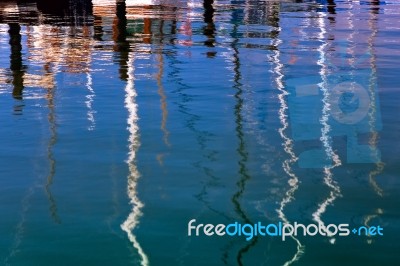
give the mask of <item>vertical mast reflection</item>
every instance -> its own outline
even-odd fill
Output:
[[[377,114],[378,108],[376,104],[377,100],[377,97],[375,89],[375,84],[377,84],[377,74],[376,55],[374,49],[374,41],[378,31],[377,27],[377,23],[379,11],[379,1],[372,1],[370,18],[368,21],[368,25],[371,32],[367,42],[368,44],[368,52],[371,57],[370,62],[371,73],[370,77],[368,90],[371,98],[371,103],[369,114],[368,112],[371,137],[368,143],[372,149],[373,155],[375,158],[379,158],[379,151],[377,147],[378,141],[379,136],[376,128],[377,120]],[[371,186],[379,197],[383,197],[383,190],[378,184],[375,178],[378,175],[383,172],[385,165],[382,161],[378,161],[375,168],[370,172],[368,176],[368,180]],[[368,227],[370,222],[378,217],[383,214],[383,209],[377,208],[373,213],[366,216],[364,220],[364,225]],[[367,240],[368,245],[372,243],[372,237]]]
[[[333,178],[332,169],[341,165],[341,162],[338,155],[333,151],[332,144],[332,140],[330,135],[331,127],[328,122],[330,118],[330,94],[328,84],[328,70],[326,52],[328,44],[325,40],[327,39],[326,35],[327,31],[326,30],[325,20],[326,14],[322,12],[317,20],[318,26],[321,30],[317,39],[322,43],[318,48],[319,56],[317,63],[320,67],[319,73],[322,81],[319,86],[323,96],[322,101],[323,105],[322,110],[322,115],[320,121],[321,127],[321,136],[320,138],[327,157],[333,164],[329,166],[324,166],[323,170],[324,176],[324,184],[330,188],[329,196],[321,203],[319,205],[318,209],[312,214],[313,220],[322,225],[327,230],[321,217],[323,213],[325,213],[328,206],[333,204],[337,197],[341,196],[340,186],[337,183]],[[331,243],[335,243],[335,239],[331,239]]]
[[[157,53],[158,60],[159,62],[158,66],[159,70],[156,76],[158,91],[157,91],[160,97],[160,101],[162,114],[162,118],[161,125],[160,127],[163,133],[163,140],[166,146],[169,147],[171,146],[169,139],[170,132],[167,128],[168,113],[167,102],[167,98],[163,84],[162,78],[163,80],[164,66],[164,59],[162,47],[162,44],[160,44],[160,49]]]
[[[91,70],[89,70],[86,74],[87,81],[86,85],[87,91],[88,89],[88,94],[86,95],[86,99],[85,103],[88,110],[87,113],[87,118],[90,124],[88,127],[89,132],[90,131],[94,130],[96,126],[95,115],[96,111],[93,109],[93,105],[94,99],[96,95],[94,90],[93,87],[93,83],[92,79]]]
[[[150,264],[146,254],[132,231],[138,226],[140,217],[142,216],[141,210],[145,205],[139,200],[137,189],[137,185],[140,175],[136,165],[136,153],[140,145],[139,139],[138,114],[137,115],[138,107],[136,100],[137,94],[134,85],[134,55],[132,51],[129,56],[128,65],[128,80],[125,89],[126,94],[125,99],[125,106],[128,111],[128,117],[127,121],[129,134],[129,143],[128,145],[129,149],[127,162],[129,169],[127,192],[133,207],[131,212],[127,218],[123,223],[121,227],[126,233],[134,248],[137,250],[141,260],[141,265],[146,266]]]
[[[251,177],[247,170],[248,155],[248,151],[247,153],[243,125],[243,107],[244,103],[243,94],[243,87],[241,69],[240,54],[238,46],[240,40],[239,37],[239,25],[237,20],[240,18],[239,13],[234,11],[232,18],[234,26],[231,35],[233,40],[231,44],[233,52],[232,58],[234,79],[233,87],[236,91],[234,97],[236,101],[234,109],[235,122],[236,126],[235,129],[238,140],[238,146],[235,150],[238,152],[239,158],[238,164],[239,166],[238,173],[240,178],[236,183],[238,190],[233,196],[231,200],[234,206],[235,211],[244,222],[251,225],[252,223],[242,206],[240,200],[245,192],[246,184]],[[258,237],[256,235],[248,244],[239,250],[236,257],[238,265],[243,265],[243,257],[252,247],[256,245],[258,241]],[[227,254],[224,253],[225,260],[226,261]]]
[[[378,139],[378,133],[376,128],[377,120],[377,114],[376,97],[377,97],[374,84],[378,83],[377,82],[377,72],[376,57],[374,49],[374,41],[378,31],[377,26],[377,22],[379,11],[379,1],[373,1],[372,4],[374,5],[371,9],[371,15],[368,21],[368,25],[371,31],[371,35],[368,39],[368,52],[371,57],[370,62],[371,74],[369,82],[369,91],[371,99],[371,103],[369,115],[369,123],[371,135],[369,142],[370,147],[372,147],[375,158],[379,158],[379,151],[377,147]],[[378,185],[374,177],[379,174],[383,171],[384,167],[384,163],[379,161],[376,165],[376,169],[369,174],[369,182],[378,196],[383,197],[383,192],[382,188]]]
[[[276,210],[278,214],[279,219],[286,223],[290,223],[284,211],[287,205],[293,201],[295,192],[298,190],[300,181],[298,176],[295,173],[292,167],[299,159],[294,152],[293,139],[291,139],[287,131],[289,126],[288,115],[288,111],[289,107],[287,101],[288,92],[285,88],[284,81],[285,76],[284,73],[284,65],[281,61],[280,56],[281,58],[280,45],[284,42],[279,38],[282,31],[279,21],[280,3],[276,3],[278,11],[277,17],[274,25],[276,33],[272,39],[272,46],[276,47],[276,49],[271,50],[272,55],[271,60],[274,66],[273,70],[276,87],[279,91],[278,98],[280,106],[278,114],[281,126],[278,130],[279,134],[283,141],[284,150],[290,157],[282,162],[282,167],[285,173],[289,176],[289,180],[287,181],[289,188],[285,191],[284,196],[279,203],[279,208]],[[299,260],[305,251],[305,244],[304,246],[296,236],[290,236],[296,244],[296,252],[291,258],[284,262],[283,266],[289,266]]]
[[[89,123],[89,125],[87,129],[90,131],[95,130],[96,125],[95,114],[96,112],[93,107],[94,100],[96,96],[95,89],[94,91],[93,85],[92,72],[91,67],[93,51],[92,49],[93,47],[93,40],[91,36],[90,34],[89,36],[90,30],[87,26],[84,26],[82,36],[83,39],[89,40],[85,43],[86,49],[90,49],[89,53],[85,56],[87,56],[87,69],[85,69],[86,73],[86,87],[88,92],[86,96],[85,95],[86,99],[85,103],[87,108],[87,119]]]
[[[53,183],[56,172],[56,161],[54,157],[54,147],[57,141],[57,135],[56,116],[54,99],[54,95],[55,83],[53,88],[49,89],[47,96],[48,100],[48,108],[49,110],[48,117],[50,136],[47,149],[47,155],[49,162],[49,174],[48,174],[45,186],[45,190],[50,204],[49,208],[51,216],[54,222],[60,225],[61,221],[57,213],[57,207],[55,199],[51,191],[51,187]]]
[[[274,64],[275,83],[280,93],[278,96],[280,107],[278,112],[280,121],[282,126],[278,131],[283,141],[284,151],[288,154],[290,158],[285,160],[282,164],[283,169],[290,178],[288,181],[289,188],[285,193],[285,195],[279,204],[277,211],[279,218],[285,223],[290,223],[284,212],[285,207],[294,199],[294,194],[297,190],[299,186],[299,179],[292,169],[292,165],[299,159],[293,151],[293,141],[287,134],[287,130],[289,125],[287,112],[288,110],[288,105],[286,101],[288,94],[283,83],[284,76],[283,69],[284,65],[281,63],[280,58],[281,54],[279,48],[283,41],[280,39],[278,34],[277,37],[273,39],[273,45],[278,48],[272,51],[272,60]],[[290,237],[296,242],[297,248],[296,252],[293,257],[284,263],[284,266],[288,266],[299,260],[303,253],[304,253],[305,247],[294,235]],[[277,24],[277,31],[281,33],[281,27]]]

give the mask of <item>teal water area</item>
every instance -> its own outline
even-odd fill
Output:
[[[399,118],[400,3],[394,0],[380,1],[273,1],[195,1],[68,1],[64,4],[50,6],[43,1],[13,1],[0,2],[0,265],[363,265],[400,265],[400,243]],[[262,223],[349,224],[349,229],[361,226],[382,226],[384,236],[302,236],[282,238],[257,235],[247,242],[244,236],[188,236],[188,222],[194,218],[198,224]]]

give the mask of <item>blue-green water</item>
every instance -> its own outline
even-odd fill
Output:
[[[133,1],[120,2],[96,0],[91,3],[75,1],[52,6],[42,1],[23,3],[9,0],[0,4],[0,265],[400,265],[400,205],[399,158],[400,144],[399,92],[400,3],[394,0],[380,1],[155,1],[166,5],[139,6]],[[244,236],[188,236],[188,222],[194,218],[198,224],[262,223],[349,224],[351,228],[362,226],[383,226],[383,236],[299,236],[282,241],[280,237],[257,236],[247,242]]]

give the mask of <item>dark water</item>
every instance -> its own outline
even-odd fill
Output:
[[[118,2],[101,0],[61,2],[39,1],[1,1],[0,6],[0,257],[0,265],[400,265],[400,237],[399,119],[400,3],[395,0],[379,1],[151,1]],[[285,239],[258,236],[247,242],[244,237],[188,236],[188,222],[194,218],[199,223],[297,223],[349,224],[351,228],[361,226],[380,226],[384,228],[384,236],[358,236],[351,234],[346,237],[300,236]]]

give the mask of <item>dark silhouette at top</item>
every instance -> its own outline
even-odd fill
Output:
[[[5,2],[0,2],[0,23],[8,23],[13,22],[23,24],[35,25],[44,23],[45,24],[52,24],[56,23],[62,25],[88,25],[92,24],[92,5],[91,0],[34,0],[10,0]],[[18,7],[19,14],[4,12],[3,7]]]
[[[22,93],[24,86],[23,84],[24,68],[22,61],[22,51],[21,36],[20,32],[21,28],[18,23],[9,23],[9,39],[10,37],[9,43],[11,48],[10,61],[10,69],[12,73],[12,78],[13,90],[12,94],[15,99],[22,99]]]
[[[125,1],[118,1],[116,5],[116,16],[113,22],[113,39],[115,43],[114,47],[114,51],[118,52],[118,57],[117,61],[119,62],[119,69],[120,79],[126,81],[128,80],[128,67],[127,67],[129,56],[129,43],[127,40],[127,29],[126,6]]]
[[[214,47],[215,45],[215,30],[216,30],[214,22],[214,16],[215,10],[213,6],[214,1],[212,0],[204,0],[203,4],[204,10],[204,21],[206,24],[203,29],[203,33],[207,38],[207,40],[203,43],[207,46],[210,47]],[[207,52],[207,57],[211,57],[215,56],[216,52]]]

